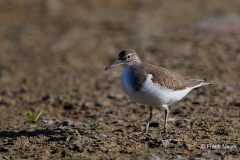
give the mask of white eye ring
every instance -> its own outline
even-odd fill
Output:
[[[131,55],[128,55],[127,57],[128,59],[131,58]]]

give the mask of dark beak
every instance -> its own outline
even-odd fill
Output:
[[[122,64],[120,60],[116,60],[113,64],[105,68],[105,70],[107,70],[119,65]]]

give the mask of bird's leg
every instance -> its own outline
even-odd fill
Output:
[[[149,106],[150,111],[150,115],[144,130],[143,133],[146,133],[148,131],[149,125],[151,121],[153,115],[153,111],[152,106]]]
[[[167,121],[169,113],[169,108],[166,108],[165,111],[165,115],[164,128],[164,132],[168,131],[167,130]]]

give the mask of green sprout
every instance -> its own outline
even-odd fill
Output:
[[[101,128],[99,123],[96,124],[95,122],[94,124],[90,124],[88,127],[88,129],[92,130],[103,129]]]
[[[27,111],[29,112],[28,118],[31,120],[25,122],[25,123],[28,122],[36,123],[39,119],[43,112],[43,109],[42,111],[37,114],[39,115],[35,115],[31,110]]]

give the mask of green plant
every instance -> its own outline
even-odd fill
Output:
[[[103,129],[101,128],[99,123],[95,124],[97,123],[92,123],[94,124],[91,124],[87,127],[91,130],[92,130]]]
[[[28,122],[36,123],[39,119],[43,112],[43,110],[36,115],[30,110],[28,111],[29,113],[28,117],[30,120],[25,122],[25,123]]]

